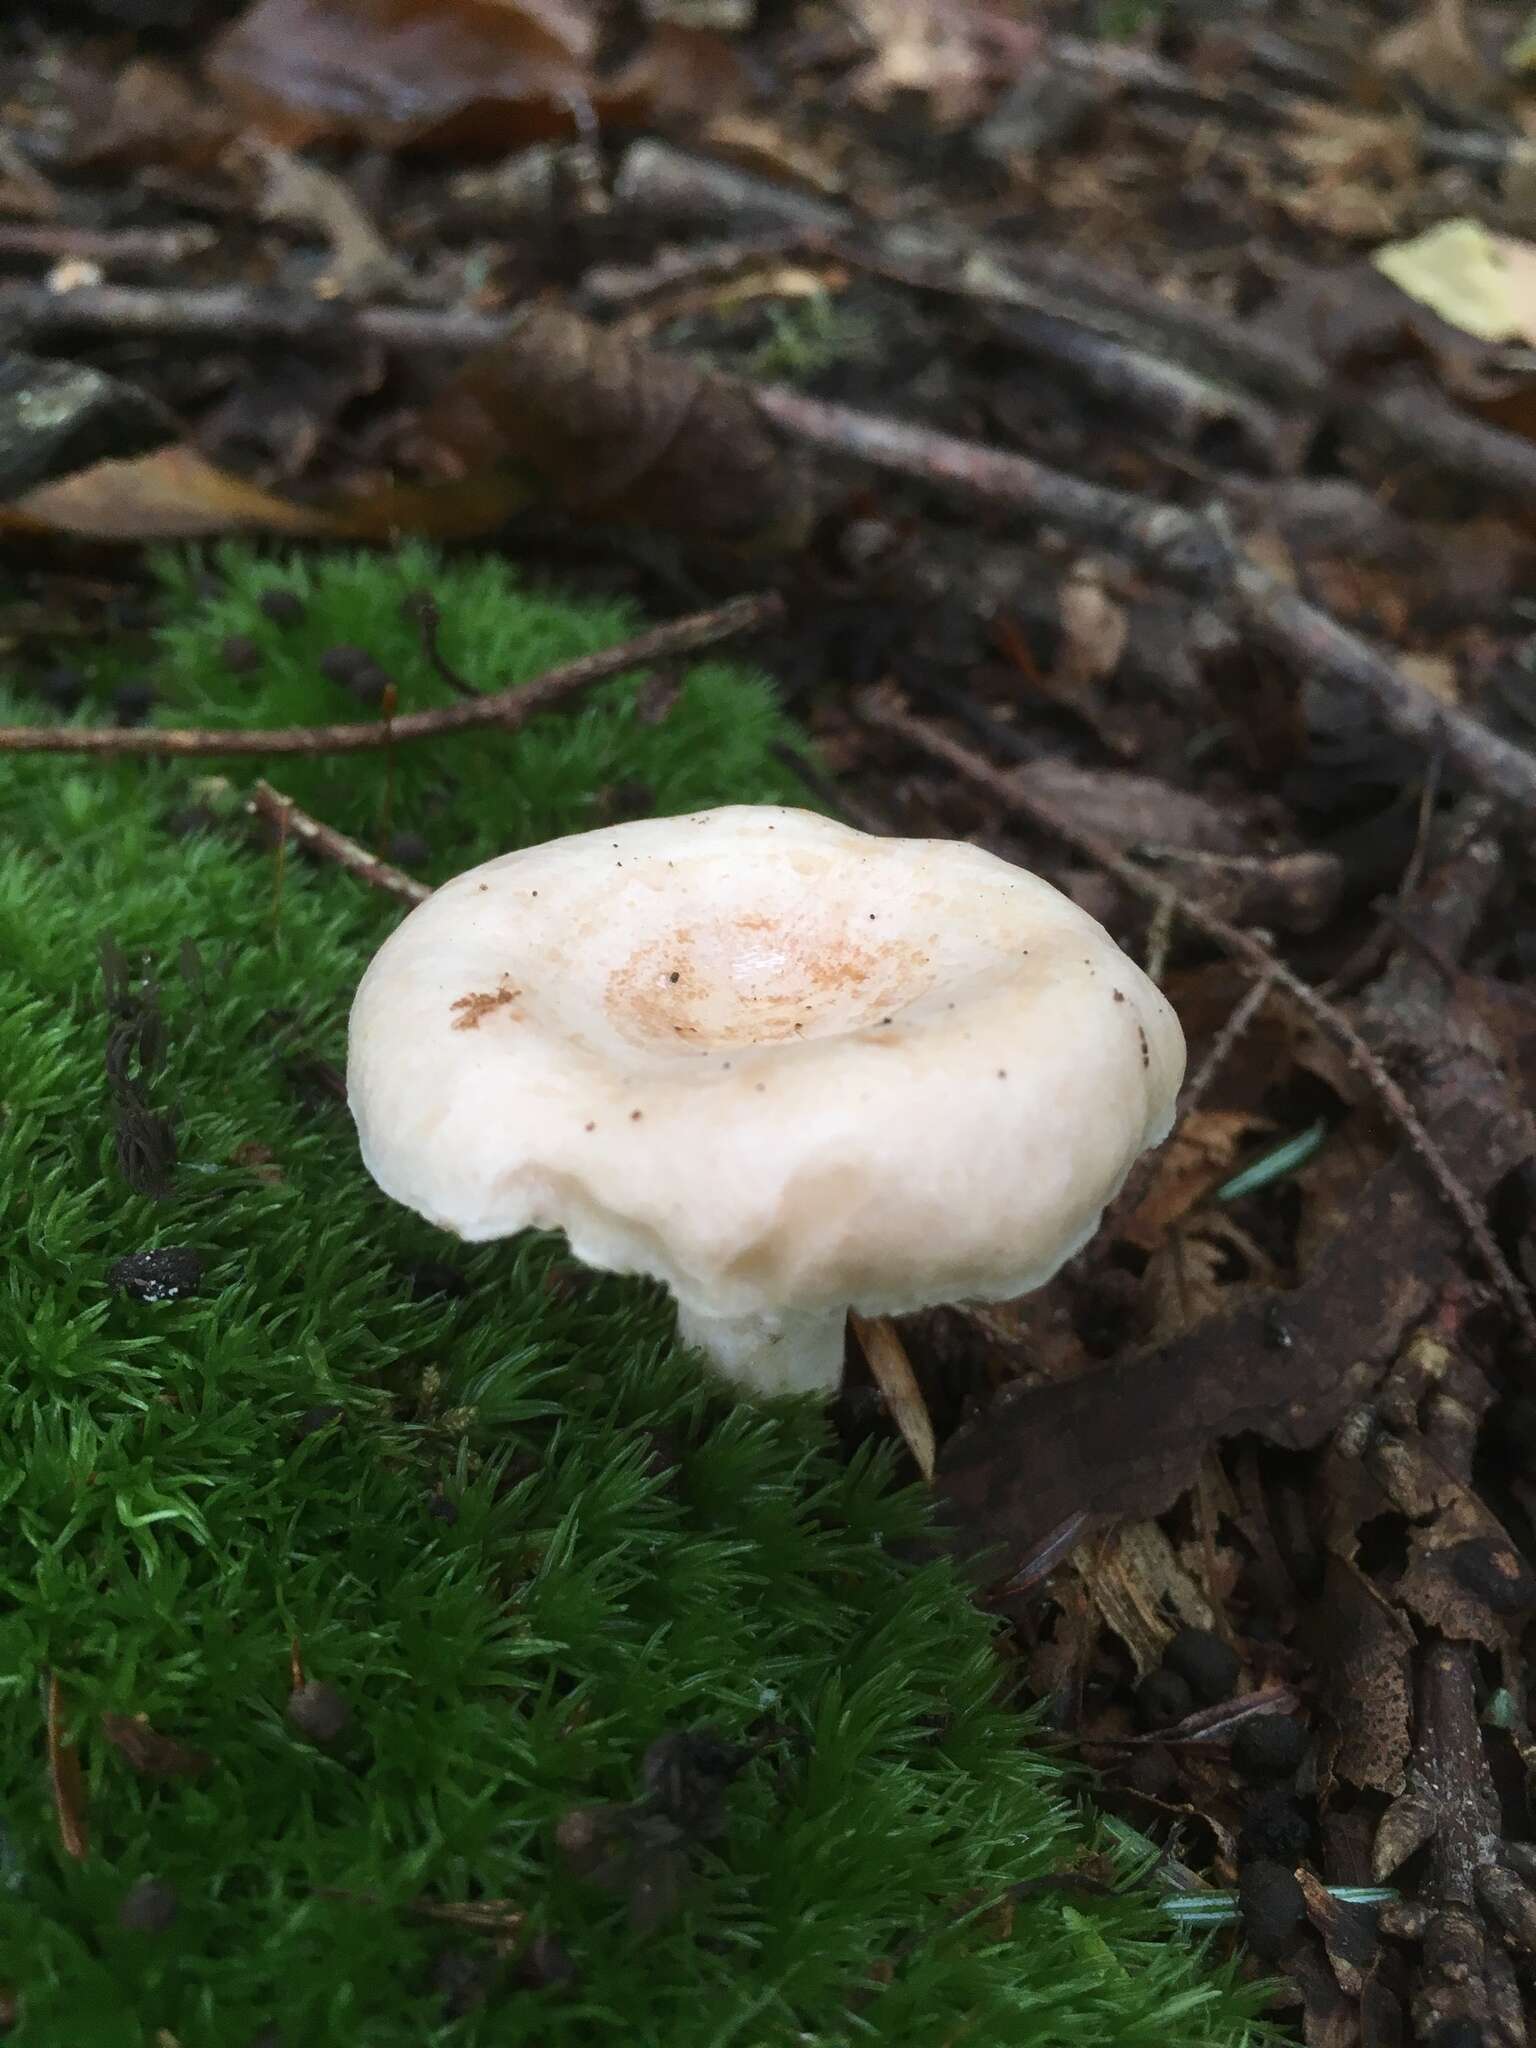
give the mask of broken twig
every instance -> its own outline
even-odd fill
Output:
[[[657,627],[616,645],[565,663],[530,681],[452,704],[387,720],[271,729],[224,729],[133,727],[96,728],[49,725],[0,726],[0,752],[177,756],[282,754],[301,755],[366,751],[493,726],[508,732],[594,685],[652,661],[700,650],[764,625],[779,616],[781,601],[775,592],[737,598],[719,607]]]
[[[56,293],[42,283],[11,282],[0,285],[0,337],[17,338],[72,332],[197,336],[227,342],[232,333],[253,340],[338,343],[362,338],[393,348],[440,348],[463,351],[496,346],[514,329],[517,317],[459,309],[439,310],[382,304],[353,306],[300,293],[239,286],[164,288],[101,284]]]
[[[251,812],[269,821],[278,831],[280,845],[290,836],[312,854],[337,865],[368,884],[415,906],[432,893],[430,887],[369,851],[365,847],[300,808],[295,801],[263,780],[257,781],[247,805]]]

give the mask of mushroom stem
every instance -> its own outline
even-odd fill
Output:
[[[835,1393],[842,1377],[846,1310],[788,1310],[770,1314],[730,1316],[712,1314],[679,1302],[678,1333],[682,1343],[702,1351],[722,1377],[744,1392],[767,1396]]]

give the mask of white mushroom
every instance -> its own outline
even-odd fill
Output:
[[[368,1169],[388,1194],[468,1241],[557,1226],[587,1265],[657,1278],[677,1297],[680,1335],[741,1388],[767,1393],[835,1389],[841,1372],[845,1310],[893,1314],[940,1302],[1010,1298],[1043,1284],[1089,1237],[1139,1152],[1167,1135],[1185,1059],[1182,1033],[1169,1003],[1092,918],[1041,879],[965,843],[874,838],[794,808],[734,807],[585,833],[497,858],[452,880],[408,916],[369,965],[352,1010],[347,1090]]]

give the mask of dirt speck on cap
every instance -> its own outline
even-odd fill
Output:
[[[471,992],[455,1000],[449,1007],[455,1015],[452,1029],[460,1031],[478,1029],[484,1017],[500,1009],[509,1008],[522,992],[504,982],[495,992]]]

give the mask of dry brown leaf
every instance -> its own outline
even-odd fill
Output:
[[[1299,1270],[1306,1272],[1319,1252],[1348,1228],[1365,1183],[1388,1161],[1393,1149],[1393,1135],[1370,1113],[1352,1114],[1330,1132],[1329,1141],[1295,1173],[1294,1180],[1303,1197],[1294,1255]],[[1320,1070],[1314,1062],[1300,1061],[1315,1072]]]
[[[534,306],[505,343],[470,360],[424,411],[422,436],[439,449],[445,470],[463,476],[513,473],[535,487],[543,503],[583,516],[639,524],[706,539],[737,552],[756,553],[793,549],[807,536],[814,514],[806,473],[772,438],[748,393],[687,361],[646,349],[632,339],[554,307]]]
[[[1222,1309],[1177,1337],[1064,1380],[1020,1385],[956,1429],[943,1446],[935,1489],[955,1547],[1000,1577],[1072,1516],[1144,1516],[1160,1513],[1189,1486],[1213,1444],[1251,1432],[1291,1450],[1316,1447],[1374,1392],[1414,1329],[1467,1270],[1462,1226],[1411,1152],[1402,1145],[1360,1189],[1344,1228],[1316,1252],[1287,1289],[1229,1286]],[[1421,1077],[1423,1119],[1459,1181],[1479,1199],[1532,1153],[1532,1130],[1503,1085],[1490,1085],[1488,1061],[1447,1041]]]
[[[1321,1645],[1324,1778],[1341,1779],[1353,1787],[1399,1794],[1403,1788],[1411,1745],[1411,1658],[1415,1640],[1407,1624],[1356,1567],[1331,1557],[1319,1610],[1328,1617]]]
[[[1143,1281],[1144,1310],[1150,1341],[1160,1344],[1190,1329],[1212,1315],[1231,1308],[1255,1287],[1275,1278],[1271,1261],[1228,1214],[1209,1210],[1190,1225],[1172,1229],[1151,1254]]]
[[[1379,1948],[1375,1910],[1341,1900],[1312,1873],[1303,1869],[1298,1871],[1309,1920],[1323,1939],[1329,1962],[1340,1990],[1357,2000],[1363,1992],[1367,1977],[1375,1962]]]
[[[257,0],[212,46],[206,65],[215,86],[272,140],[292,148],[322,139],[364,140],[375,146],[506,150],[516,143],[570,133],[573,109],[589,101],[596,40],[595,15],[578,0]]]
[[[1230,1173],[1240,1152],[1253,1138],[1275,1129],[1272,1121],[1245,1111],[1195,1110],[1181,1121],[1158,1157],[1157,1171],[1145,1198],[1118,1229],[1116,1234],[1149,1252],[1162,1242],[1169,1228],[1195,1206],[1218,1183]]]
[[[105,541],[168,540],[231,532],[334,536],[352,529],[323,510],[295,505],[215,467],[189,447],[171,446],[135,460],[102,463],[23,495],[8,507],[0,507],[0,530],[40,533],[52,532]]]
[[[493,531],[530,501],[528,483],[506,474],[472,475],[437,484],[381,486],[372,492],[326,505],[301,505],[235,476],[188,447],[176,445],[134,461],[100,463],[69,478],[28,493],[0,509],[0,533],[53,534],[124,543],[246,533],[387,541],[409,532],[445,539],[474,538]]]

